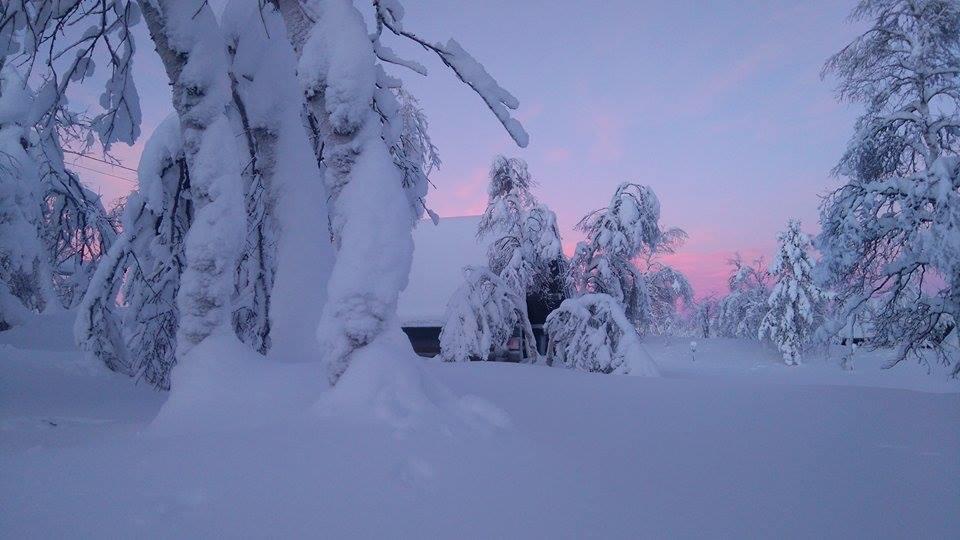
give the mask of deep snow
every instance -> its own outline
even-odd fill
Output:
[[[63,313],[0,334],[0,537],[542,537],[957,537],[960,532],[960,387],[939,370],[930,375],[912,363],[881,372],[882,354],[858,353],[854,372],[842,371],[836,361],[814,360],[793,369],[783,366],[775,349],[734,340],[699,340],[695,361],[686,339],[655,339],[643,345],[660,367],[661,378],[598,375],[536,366],[496,363],[441,364],[430,360],[400,359],[396,368],[371,362],[340,380],[355,402],[327,392],[323,369],[312,363],[271,363],[226,345],[210,350],[206,363],[176,373],[170,397],[82,359],[70,343],[70,313]],[[373,385],[397,391],[364,394],[363,388],[385,370],[399,384],[373,380]]]

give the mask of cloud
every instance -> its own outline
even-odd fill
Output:
[[[620,160],[624,153],[623,135],[625,123],[621,116],[606,111],[594,109],[587,114],[586,126],[592,137],[592,142],[588,149],[588,157],[594,161],[607,163]]]
[[[487,195],[488,173],[485,168],[475,167],[466,174],[456,178],[451,178],[449,174],[437,177],[434,182],[439,188],[430,190],[427,200],[427,205],[434,210],[442,217],[470,215],[479,215],[485,210],[487,202]]]
[[[549,148],[544,151],[543,156],[544,161],[549,164],[557,164],[565,162],[569,160],[571,153],[569,149],[564,147],[552,147],[554,148]]]
[[[740,86],[781,55],[780,49],[770,44],[761,44],[752,51],[734,63],[714,73],[692,89],[690,93],[679,101],[678,108],[681,113],[693,115],[700,115],[710,110],[714,105],[716,100],[726,94]]]

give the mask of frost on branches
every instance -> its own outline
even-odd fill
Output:
[[[834,172],[848,182],[829,196],[821,207],[821,233],[818,239],[825,279],[836,292],[841,311],[840,327],[872,301],[881,304],[869,322],[874,331],[873,344],[899,346],[899,353],[891,366],[913,353],[924,363],[932,353],[945,363],[955,363],[954,375],[960,375],[960,363],[957,359],[957,325],[960,317],[960,103],[960,4],[952,0],[861,0],[852,17],[869,22],[870,28],[827,61],[823,74],[836,76],[840,99],[866,104],[866,112],[857,121],[855,133]]]
[[[525,298],[500,277],[485,267],[466,267],[464,271],[465,283],[455,291],[448,303],[443,327],[440,336],[441,358],[448,362],[458,362],[474,360],[486,360],[492,355],[502,354],[506,343],[517,327],[526,324],[528,332],[532,333],[526,320]]]
[[[813,281],[813,265],[809,257],[810,239],[801,229],[800,221],[790,220],[786,231],[779,235],[779,249],[772,263],[770,271],[777,281],[768,300],[769,310],[762,320],[758,333],[759,338],[769,337],[781,353],[787,366],[800,364],[801,352],[813,332],[818,315],[817,311],[824,299],[824,295]]]
[[[547,354],[550,365],[599,373],[632,373],[636,375],[657,376],[657,370],[653,363],[646,359],[642,350],[637,332],[625,315],[618,301],[608,294],[589,294],[565,300],[560,307],[549,315],[546,321],[545,328],[550,337]]]

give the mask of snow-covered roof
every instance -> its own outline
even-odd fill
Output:
[[[412,233],[415,247],[408,287],[399,297],[398,312],[401,324],[408,327],[441,326],[447,303],[453,293],[463,282],[462,267],[470,265],[485,265],[488,242],[477,240],[476,235],[480,216],[442,217],[436,226],[429,220],[420,221]]]

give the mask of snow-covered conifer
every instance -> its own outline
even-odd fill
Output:
[[[926,363],[928,350],[938,354],[942,361],[955,364],[955,375],[960,374],[960,362],[945,348],[946,342],[933,336],[947,337],[960,319],[960,149],[960,6],[955,0],[861,0],[853,12],[853,18],[868,22],[869,28],[827,61],[823,74],[836,76],[841,100],[865,103],[866,111],[857,121],[855,133],[834,172],[848,182],[828,196],[821,208],[821,232],[818,241],[826,281],[836,293],[842,312],[838,319],[843,323],[874,297],[889,308],[877,310],[871,324],[880,343],[899,342],[900,352],[891,366],[912,353]]]
[[[779,249],[772,263],[770,273],[776,278],[776,283],[768,300],[769,309],[762,321],[758,333],[759,338],[769,337],[781,353],[787,366],[800,364],[801,353],[815,329],[814,325],[817,319],[817,312],[825,296],[814,282],[813,271],[813,264],[809,257],[810,239],[801,229],[800,221],[790,220],[786,231],[779,235]]]

